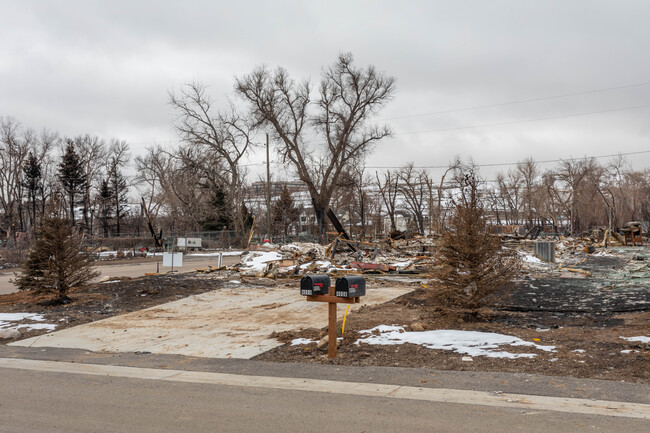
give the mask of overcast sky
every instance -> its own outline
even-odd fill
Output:
[[[173,116],[166,94],[190,81],[204,82],[218,101],[237,100],[232,91],[234,77],[249,73],[256,65],[285,66],[293,77],[319,79],[321,67],[333,63],[340,52],[352,52],[358,66],[373,65],[397,79],[397,95],[376,118],[392,127],[395,136],[381,142],[367,161],[369,167],[398,166],[412,161],[418,166],[444,166],[457,154],[481,164],[509,163],[529,157],[540,160],[648,151],[627,157],[636,169],[650,166],[650,55],[650,1],[522,1],[277,1],[18,1],[0,0],[0,115],[16,117],[26,128],[58,130],[64,136],[87,134],[128,140],[135,155],[153,143],[174,145],[178,141],[171,126]],[[486,178],[509,166],[482,168]],[[262,151],[249,162],[265,161]]]

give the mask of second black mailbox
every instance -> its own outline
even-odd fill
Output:
[[[306,296],[321,295],[328,294],[329,289],[331,282],[329,275],[306,275],[301,278],[300,289],[300,294]]]
[[[335,285],[335,296],[340,297],[353,297],[364,296],[366,291],[366,283],[364,278],[360,276],[347,276],[338,278],[337,279]]]

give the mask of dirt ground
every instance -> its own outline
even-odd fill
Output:
[[[47,323],[56,324],[58,330],[106,318],[155,306],[189,296],[217,289],[222,286],[224,280],[202,278],[197,274],[168,274],[133,279],[125,278],[89,285],[83,288],[74,289],[69,293],[70,303],[52,306],[46,305],[51,297],[46,295],[35,296],[28,292],[22,292],[0,295],[0,313],[37,313],[43,315]],[[0,344],[44,334],[42,330],[22,331],[19,338],[6,339],[0,338]]]
[[[460,316],[455,313],[446,313],[429,305],[427,292],[420,287],[420,278],[409,281],[402,278],[393,281],[368,276],[369,297],[373,288],[384,285],[406,285],[416,290],[384,304],[363,308],[347,317],[345,333],[336,359],[330,361],[315,343],[291,346],[291,340],[300,337],[314,339],[325,335],[326,329],[305,329],[279,333],[274,336],[286,344],[261,355],[254,359],[277,362],[304,362],[367,366],[373,365],[473,371],[502,371],[650,383],[650,344],[624,340],[620,337],[646,336],[650,334],[650,290],[644,287],[615,290],[605,287],[595,289],[584,282],[594,280],[576,277],[573,282],[557,276],[527,277],[521,279],[512,294],[499,294],[496,307],[482,310],[475,315]],[[0,296],[0,312],[29,312],[43,314],[48,322],[58,324],[57,330],[157,305],[188,296],[221,288],[228,277],[216,278],[212,275],[182,274],[157,276],[96,284],[71,292],[69,304],[45,307],[39,303],[46,300],[21,293]],[[471,361],[464,361],[461,354],[444,350],[435,350],[412,344],[383,346],[353,343],[360,337],[359,332],[379,325],[402,325],[413,331],[451,329],[503,333],[541,344],[557,346],[554,352],[537,351],[534,358],[503,359],[474,356]],[[250,278],[249,283],[271,285],[299,285],[295,279],[273,281]],[[20,339],[41,334],[46,331],[36,330],[22,333]],[[530,352],[530,348],[507,347],[509,352],[523,350]],[[558,279],[563,283],[562,290],[552,290]],[[344,310],[339,307],[339,335]],[[588,289],[590,298],[588,303],[578,301],[584,299]],[[0,339],[0,343],[7,343],[17,339]],[[594,266],[602,264],[595,259]]]
[[[422,367],[445,370],[514,372],[650,383],[650,344],[622,340],[621,336],[649,335],[650,327],[650,311],[600,315],[595,317],[588,314],[570,314],[559,316],[552,313],[513,312],[496,309],[484,309],[469,322],[451,314],[445,314],[425,305],[427,294],[422,288],[380,306],[364,308],[347,318],[345,333],[336,358],[330,361],[315,343],[291,346],[291,340],[301,337],[315,339],[325,336],[325,330],[312,329],[282,333],[276,336],[287,344],[259,356],[254,359],[278,362],[309,362],[364,366]],[[453,329],[507,334],[540,344],[557,346],[554,352],[537,351],[537,357],[530,359],[524,358],[510,359],[475,356],[467,363],[460,354],[445,350],[434,350],[412,344],[380,346],[382,345],[354,344],[361,336],[358,331],[369,329],[381,324],[406,325],[407,330]],[[517,347],[508,347],[508,352],[517,352]],[[529,347],[519,349],[530,352]]]

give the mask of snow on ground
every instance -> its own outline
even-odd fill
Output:
[[[359,332],[367,336],[356,341],[355,344],[363,343],[381,345],[394,345],[408,343],[417,344],[432,349],[450,350],[455,352],[472,356],[483,356],[497,358],[532,358],[537,355],[533,353],[511,353],[506,351],[498,350],[500,346],[530,346],[543,351],[554,351],[555,346],[544,346],[522,340],[516,337],[501,334],[471,331],[449,330],[439,330],[416,332],[405,331],[403,326],[395,326],[381,325],[371,329]]]
[[[644,336],[638,336],[634,337],[619,337],[628,341],[635,342],[650,343],[650,337]]]
[[[185,258],[192,257],[216,257],[220,254],[225,257],[226,256],[238,256],[244,253],[241,251],[232,251],[217,251],[195,252],[185,254]],[[147,252],[146,257],[152,257],[157,256],[162,257],[164,253],[160,252]]]
[[[265,267],[268,262],[280,260],[282,259],[282,255],[276,252],[262,252],[254,251],[249,253],[242,258],[242,270],[249,270],[262,271]]]
[[[300,345],[304,345],[317,342],[317,340],[314,340],[306,338],[299,338],[292,340],[291,345],[291,346]]]
[[[240,255],[244,252],[242,251],[225,251],[217,252],[211,251],[213,252],[195,252],[186,254],[186,257],[216,257],[222,254],[222,256],[236,256]]]
[[[522,260],[526,263],[534,264],[539,265],[545,264],[545,262],[536,257],[535,256],[520,252],[522,256]]]
[[[300,265],[300,269],[306,269],[311,266],[315,264],[320,269],[325,270],[323,269],[328,269],[332,267],[332,262],[328,261],[317,260],[317,261],[306,263]]]
[[[27,330],[39,330],[41,329],[54,330],[57,325],[44,323],[22,324],[15,325],[11,322],[18,322],[26,320],[37,322],[43,322],[46,320],[42,315],[30,313],[0,313],[0,329],[19,329],[24,328]]]

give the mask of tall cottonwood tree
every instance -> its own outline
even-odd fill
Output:
[[[198,172],[202,172],[203,186],[212,191],[225,186],[227,190],[227,196],[236,231],[244,231],[244,209],[239,205],[243,200],[243,183],[245,174],[240,162],[253,146],[252,138],[254,130],[246,118],[242,117],[232,105],[219,111],[215,108],[213,100],[207,93],[205,84],[191,83],[183,87],[178,94],[169,92],[169,102],[178,115],[174,126],[181,140],[188,146],[195,148],[190,152],[184,152],[185,162],[190,164]]]
[[[377,184],[382,201],[385,207],[390,220],[390,231],[392,233],[397,231],[396,219],[397,199],[399,188],[399,177],[397,173],[387,169],[381,180],[378,173],[376,173]]]
[[[35,134],[30,130],[24,130],[20,122],[10,117],[0,117],[0,206],[3,213],[0,226],[5,232],[10,233],[20,229],[23,221],[21,216],[23,192],[23,167],[30,150],[34,148]]]
[[[400,179],[400,183],[399,190],[405,201],[405,206],[414,218],[418,230],[421,234],[425,233],[424,213],[426,209],[430,190],[429,185],[429,177],[425,170],[415,170],[413,163],[409,163],[398,172]]]
[[[291,163],[296,170],[298,178],[306,184],[311,197],[319,228],[319,236],[322,242],[324,231],[324,218],[340,175],[353,160],[358,160],[371,149],[374,144],[391,133],[387,126],[380,127],[369,124],[370,118],[390,100],[395,90],[395,79],[377,71],[373,66],[358,68],[354,66],[352,54],[340,54],[335,64],[323,69],[317,98],[312,102],[312,88],[309,79],[296,83],[283,67],[272,71],[264,67],[258,67],[252,73],[236,79],[235,90],[249,105],[251,114],[256,124],[270,129],[276,142],[281,143],[279,150],[283,163]]]
[[[79,157],[87,181],[86,181],[83,193],[83,200],[82,215],[86,231],[91,234],[93,233],[93,227],[96,210],[93,198],[93,190],[97,190],[100,186],[101,181],[106,158],[106,145],[105,141],[96,136],[92,136],[86,134],[74,137],[75,150]]]

